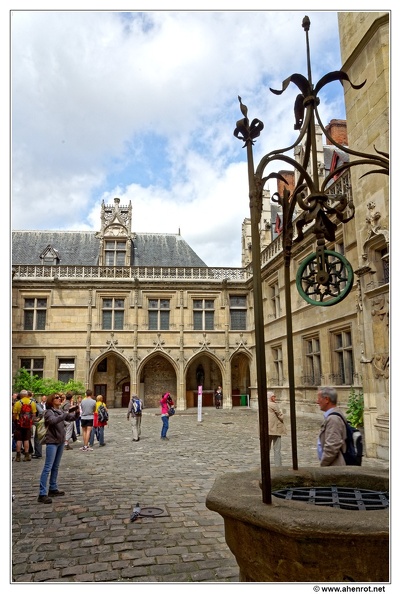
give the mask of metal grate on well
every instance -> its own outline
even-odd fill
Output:
[[[323,506],[327,506],[349,510],[360,511],[380,510],[389,508],[389,492],[354,488],[331,486],[329,487],[312,487],[286,488],[272,492],[273,495],[281,499],[305,502],[314,505]]]

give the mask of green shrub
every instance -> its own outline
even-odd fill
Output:
[[[354,387],[351,387],[351,389],[348,403],[348,407],[346,411],[346,417],[353,427],[363,426],[364,406],[364,398],[363,391],[356,393]]]
[[[59,392],[65,392],[70,391],[75,395],[77,394],[85,394],[85,385],[81,382],[71,380],[67,383],[62,382],[51,378],[40,378],[36,375],[32,375],[24,368],[20,368],[16,374],[13,381],[13,393],[19,392],[23,389],[30,391],[35,395],[47,395]]]

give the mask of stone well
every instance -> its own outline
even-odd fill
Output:
[[[272,504],[263,504],[260,483],[260,469],[251,471],[226,474],[217,479],[207,497],[206,506],[224,518],[226,542],[236,558],[240,572],[240,581],[249,582],[389,582],[389,509],[358,511],[319,506],[297,501],[289,501],[272,496]],[[289,487],[348,487],[387,492],[389,487],[388,472],[376,469],[365,469],[361,467],[303,468],[297,471],[285,468],[272,468],[272,492]]]

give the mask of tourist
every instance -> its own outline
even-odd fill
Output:
[[[92,390],[88,389],[84,398],[81,403],[81,423],[83,438],[84,445],[79,450],[86,452],[94,449],[89,446],[89,442],[94,420],[94,414],[96,406],[96,402],[91,395],[93,394]]]
[[[162,422],[161,439],[164,440],[168,440],[167,434],[169,427],[169,416],[170,416],[169,412],[171,407],[174,407],[174,403],[169,392],[166,392],[162,397],[160,401],[161,409],[161,418]]]
[[[143,403],[141,399],[135,394],[134,394],[131,399],[128,406],[127,415],[127,420],[131,420],[132,440],[136,442],[140,440],[141,430],[141,423],[142,417]]]
[[[73,435],[73,430],[76,419],[74,415],[74,420],[71,422],[66,422],[65,443],[65,450],[72,450],[73,448],[69,442]],[[68,412],[71,407],[73,403],[73,395],[71,392],[67,392],[65,396],[65,400],[61,407],[63,411]]]
[[[33,445],[34,452],[31,457],[34,459],[42,458],[42,444],[37,435],[37,422],[44,416],[45,410],[42,404],[42,399],[36,402],[37,413],[36,422],[33,426],[34,430]]]
[[[321,466],[345,466],[345,461],[342,454],[346,449],[346,419],[343,413],[337,406],[337,393],[335,389],[331,387],[323,387],[318,389],[317,396],[317,403],[323,412],[324,420],[319,433],[317,447],[317,451]]]
[[[269,454],[273,444],[274,462],[274,466],[282,466],[281,449],[281,436],[287,433],[284,421],[284,416],[276,401],[276,397],[274,392],[267,392],[268,402],[268,420],[269,442]]]
[[[61,459],[64,450],[65,434],[65,426],[64,422],[72,422],[79,413],[78,407],[70,407],[69,412],[61,410],[61,394],[52,394],[47,397],[45,416],[45,425],[47,429],[46,435],[44,441],[46,445],[46,454],[45,463],[41,474],[39,491],[38,502],[46,504],[52,503],[52,496],[62,496],[66,493],[58,489],[58,472]],[[49,490],[46,486],[50,474]]]
[[[99,443],[99,447],[102,447],[106,445],[104,438],[104,427],[107,426],[107,420],[103,421],[99,419],[99,408],[103,407],[107,410],[106,404],[103,401],[103,396],[99,394],[96,398],[96,406],[94,414],[93,426],[91,430],[89,444],[91,448],[94,444],[95,434]]]
[[[81,417],[80,415],[76,420],[75,423],[76,435],[79,436],[81,435]],[[81,416],[82,410],[81,409],[82,396],[80,395],[77,396],[77,400],[76,402],[79,407],[80,413]]]
[[[218,387],[215,392],[215,405],[216,409],[218,409],[222,406],[222,402],[223,394],[221,386],[218,386]]]
[[[32,435],[32,428],[33,424],[36,420],[36,414],[37,410],[35,400],[29,396],[28,390],[21,390],[13,408],[13,419],[15,424],[14,429],[14,438],[16,442],[16,455],[15,462],[21,462],[21,449],[23,444],[24,450],[24,461],[31,461],[30,447],[32,449],[31,439]]]

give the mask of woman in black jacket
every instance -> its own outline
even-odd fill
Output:
[[[64,491],[59,491],[57,483],[58,471],[62,455],[64,450],[65,434],[65,428],[64,421],[70,422],[74,421],[79,413],[79,407],[70,407],[68,412],[60,410],[61,402],[61,396],[58,394],[53,394],[47,397],[46,409],[44,417],[47,430],[44,442],[46,445],[46,457],[45,462],[40,479],[40,489],[38,498],[38,502],[49,504],[53,501],[50,496],[60,496],[64,495]],[[49,474],[50,478],[49,491],[47,489],[47,485]]]

